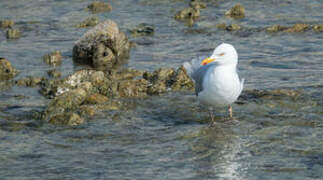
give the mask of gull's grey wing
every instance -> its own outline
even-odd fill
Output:
[[[217,65],[212,63],[207,65],[202,66],[195,71],[192,75],[192,77],[195,82],[195,91],[197,97],[198,95],[198,93],[202,91],[203,91],[203,81],[207,72],[212,68],[216,66]]]

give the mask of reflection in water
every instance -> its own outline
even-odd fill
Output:
[[[230,127],[226,128],[222,127],[224,124],[217,123],[216,127],[210,127],[202,128],[199,133],[200,135],[194,143],[191,148],[195,155],[191,160],[197,168],[196,176],[201,177],[214,178],[237,179],[243,179],[245,169],[248,165],[245,161],[242,165],[241,157],[244,153],[242,152],[243,140],[232,131]]]

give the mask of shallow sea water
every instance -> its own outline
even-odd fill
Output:
[[[291,88],[302,92],[304,98],[295,101],[290,98],[252,101],[234,105],[235,124],[224,122],[225,110],[215,112],[218,122],[215,127],[208,127],[207,112],[199,107],[192,92],[170,92],[163,95],[128,100],[133,108],[125,111],[109,111],[101,112],[79,127],[57,127],[44,123],[40,123],[31,116],[33,111],[43,109],[49,101],[38,93],[38,88],[23,88],[14,86],[0,92],[0,179],[243,179],[323,179],[323,57],[323,34],[310,31],[302,33],[276,33],[272,34],[256,30],[273,24],[290,25],[297,23],[322,24],[323,12],[323,3],[319,0],[308,1],[298,0],[291,1],[285,0],[207,1],[207,8],[201,10],[201,18],[191,27],[172,18],[178,9],[188,6],[188,1],[176,0],[123,0],[111,2],[113,11],[98,14],[100,21],[109,18],[117,22],[121,28],[137,45],[132,51],[127,66],[133,68],[152,71],[161,67],[177,67],[186,61],[198,56],[208,56],[220,42],[226,42],[234,45],[238,51],[240,75],[246,79],[245,90],[260,89]],[[46,76],[46,71],[53,68],[42,62],[42,56],[54,50],[60,50],[64,57],[63,64],[58,68],[65,76],[80,68],[74,65],[71,60],[73,44],[87,29],[74,28],[76,24],[92,14],[83,9],[92,1],[88,0],[65,1],[61,0],[12,0],[0,2],[0,19],[13,19],[22,33],[22,38],[15,40],[6,40],[5,30],[0,29],[0,56],[8,59],[20,72],[16,79],[28,76]],[[246,18],[237,21],[223,16],[224,12],[239,1],[246,9]],[[131,37],[128,31],[141,23],[148,23],[155,27],[154,36]],[[235,32],[226,32],[215,28],[216,23],[235,23],[254,29]]]

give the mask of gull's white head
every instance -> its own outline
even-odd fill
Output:
[[[231,44],[223,43],[217,47],[216,48],[213,53],[210,57],[203,60],[201,64],[201,65],[205,65],[209,63],[215,63],[221,65],[237,65],[238,61],[238,57],[237,53],[235,49]]]

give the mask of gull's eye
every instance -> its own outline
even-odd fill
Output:
[[[222,56],[226,53],[220,53],[219,56]]]

